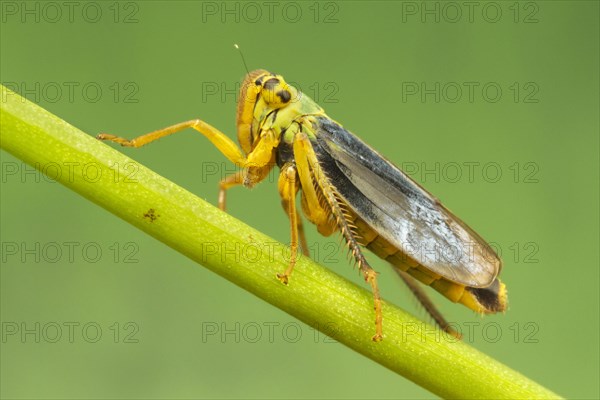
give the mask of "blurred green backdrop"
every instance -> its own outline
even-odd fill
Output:
[[[598,1],[472,2],[246,2],[154,1],[132,2],[1,2],[1,82],[90,134],[106,131],[130,137],[199,116],[235,137],[236,85],[246,71],[232,43],[240,43],[250,69],[265,68],[280,73],[321,104],[328,113],[407,171],[500,250],[505,263],[502,276],[509,289],[510,308],[507,314],[482,318],[433,294],[446,316],[460,326],[469,343],[560,394],[572,398],[598,398],[598,282],[598,108]],[[208,271],[2,152],[1,395],[5,398],[429,398],[433,395],[345,348]],[[201,135],[189,130],[139,150],[123,149],[128,155],[215,204],[218,179],[234,169]],[[228,204],[229,213],[281,241],[288,241],[288,227],[272,178],[253,190],[232,189]],[[359,283],[360,279],[337,249],[338,238],[321,238],[312,226],[307,232],[316,260]],[[371,256],[371,262],[381,273],[382,296],[424,317],[386,263]]]

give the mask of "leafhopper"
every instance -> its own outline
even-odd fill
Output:
[[[375,330],[374,341],[380,341],[383,337],[381,302],[376,273],[369,264],[363,252],[364,247],[390,263],[441,329],[457,335],[416,282],[430,286],[453,302],[462,304],[479,313],[485,314],[505,311],[507,304],[506,287],[497,277],[501,269],[501,260],[484,239],[446,208],[433,196],[406,174],[357,137],[327,115],[323,109],[306,95],[287,83],[282,76],[261,69],[250,72],[244,78],[237,106],[237,134],[239,146],[221,131],[200,119],[183,122],[129,140],[106,133],[99,134],[97,138],[136,148],[188,128],[193,128],[208,138],[240,171],[219,181],[218,206],[225,211],[227,189],[239,185],[250,188],[266,178],[276,164],[279,168],[278,189],[284,209],[290,219],[291,251],[289,266],[277,275],[278,280],[287,285],[301,250],[305,256],[309,254],[300,212],[324,235],[341,234],[364,279],[371,287],[374,299]],[[301,206],[297,206],[298,192]]]

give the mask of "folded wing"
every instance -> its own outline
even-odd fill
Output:
[[[381,236],[425,267],[451,281],[468,286],[477,288],[489,286],[500,271],[501,261],[492,248],[475,232],[447,209],[434,197],[407,175],[358,138],[330,119],[319,116],[316,139],[312,143],[321,167],[339,193],[353,210]]]

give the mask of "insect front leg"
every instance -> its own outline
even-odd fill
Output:
[[[228,176],[222,179],[219,184],[218,206],[222,211],[226,211],[226,191],[230,188],[239,185],[243,184],[244,180],[244,176],[243,171],[239,171],[236,173]]]
[[[193,128],[205,136],[233,163],[241,167],[245,167],[247,163],[246,157],[242,153],[237,145],[228,137],[223,133],[209,124],[199,119],[195,119],[170,126],[142,135],[130,140],[110,134],[102,133],[96,136],[97,139],[111,141],[126,147],[131,147],[138,148],[161,138],[178,132],[188,128]]]
[[[274,158],[273,149],[278,145],[278,138],[269,131],[263,132],[261,139],[253,151],[246,158],[235,143],[223,133],[209,124],[199,119],[195,119],[177,124],[131,139],[127,139],[107,133],[100,133],[96,139],[115,142],[123,146],[138,148],[161,138],[178,132],[188,128],[193,128],[205,136],[232,162],[245,170],[222,179],[219,184],[219,194],[218,203],[220,209],[225,210],[226,190],[241,183],[250,188],[265,178],[274,165]]]
[[[219,184],[218,207],[225,212],[226,206],[226,194],[227,190],[235,186],[244,185],[247,187],[251,187],[266,178],[272,169],[274,164],[274,160],[272,160],[265,165],[259,166],[251,166],[245,169],[222,179]]]

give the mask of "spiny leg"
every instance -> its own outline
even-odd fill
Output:
[[[405,272],[395,267],[393,268],[402,279],[419,302],[424,307],[426,312],[431,316],[436,323],[441,329],[459,339],[461,339],[461,335],[448,324],[448,323],[431,300],[414,279]]]
[[[381,299],[377,281],[377,274],[369,265],[361,250],[355,234],[353,225],[349,222],[350,218],[344,210],[344,203],[339,197],[335,188],[320,168],[310,141],[304,134],[298,134],[294,143],[294,152],[296,161],[300,168],[299,169],[303,190],[314,187],[312,182],[315,182],[329,208],[328,212],[332,214],[338,227],[346,241],[351,252],[358,264],[365,281],[370,284],[374,299],[375,321],[376,333],[371,339],[377,343],[383,339],[382,328],[382,312]],[[307,197],[307,204],[312,204],[320,208],[317,193],[312,193],[314,198],[311,202]],[[322,209],[320,218],[326,218],[326,211]],[[322,221],[322,227],[328,227],[326,219]],[[310,193],[307,189],[305,193]]]
[[[278,279],[283,283],[287,285],[290,274],[291,275],[297,259],[298,241],[298,213],[296,209],[296,194],[298,189],[297,182],[297,172],[295,167],[290,164],[285,164],[282,168],[278,183],[278,189],[285,209],[287,210],[290,221],[291,239],[290,243],[291,253],[289,266],[283,274],[277,274]]]
[[[332,208],[332,212],[336,219],[339,227],[354,258],[358,264],[360,270],[366,282],[370,284],[372,290],[374,301],[376,334],[371,339],[377,343],[383,339],[382,328],[382,316],[381,299],[377,281],[377,274],[368,263],[362,252],[362,251],[353,231],[353,227],[348,221],[347,215],[341,205],[342,203],[336,194],[335,189],[331,187],[331,191],[327,194],[328,200]]]

